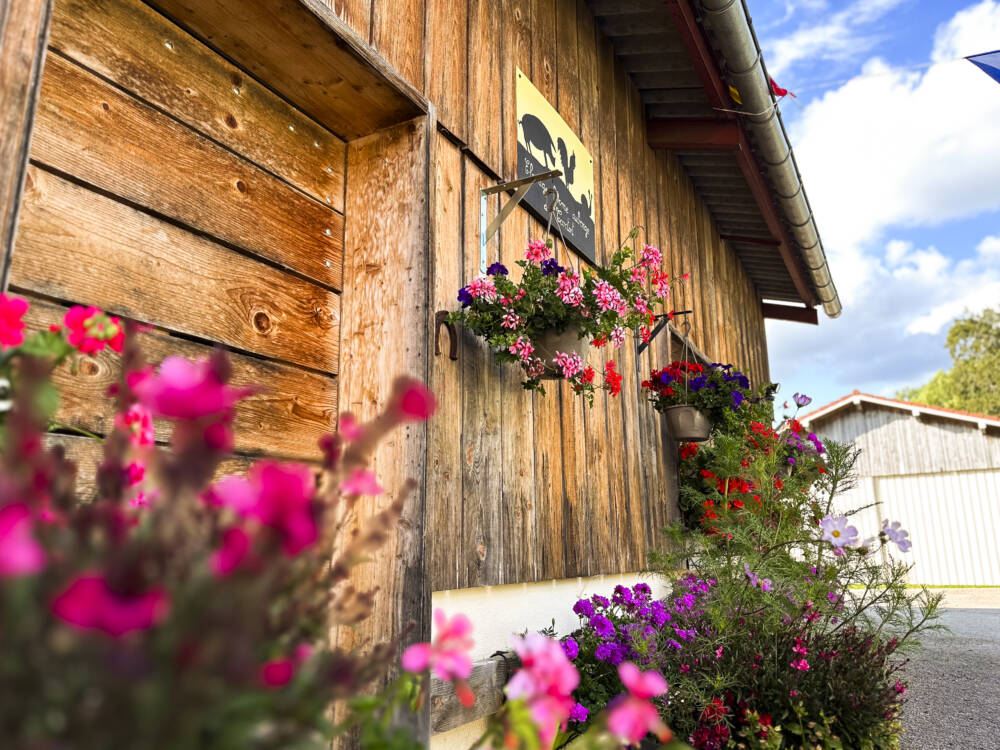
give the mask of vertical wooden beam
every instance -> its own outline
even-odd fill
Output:
[[[5,291],[8,285],[17,224],[26,174],[33,122],[40,88],[51,16],[51,0],[0,0],[0,144],[0,254],[3,258],[0,273],[0,289]]]
[[[345,231],[344,288],[342,303],[341,407],[366,420],[384,407],[394,374],[409,374],[424,380],[427,376],[428,306],[428,253],[429,135],[431,118],[418,118],[349,143],[348,152],[346,214],[351,217]],[[429,581],[426,572],[424,538],[426,492],[423,486],[427,455],[427,424],[409,424],[376,451],[371,465],[390,495],[411,478],[419,483],[385,546],[374,555],[373,563],[356,567],[351,582],[362,591],[377,590],[372,615],[360,629],[338,628],[331,637],[340,647],[353,648],[365,642],[395,641],[398,647],[430,638]],[[389,499],[384,497],[359,499],[356,509],[359,524],[376,514]],[[406,718],[426,740],[429,722],[426,710]]]
[[[468,66],[467,52],[468,36],[468,7],[466,3],[453,0],[427,0],[426,9],[425,91],[427,98],[438,107],[438,122],[460,141],[467,141],[467,88]]]
[[[472,0],[469,5],[468,16],[469,33],[467,54],[468,64],[468,99],[467,103],[468,125],[467,138],[470,151],[494,173],[500,174],[502,167],[500,157],[501,131],[501,97],[500,30],[502,25],[500,0]]]

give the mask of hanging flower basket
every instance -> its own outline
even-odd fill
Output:
[[[592,401],[596,388],[603,388],[615,396],[620,391],[622,379],[613,360],[607,359],[602,379],[586,361],[589,345],[620,347],[634,330],[647,340],[654,317],[652,305],[668,298],[671,284],[678,281],[662,270],[662,252],[647,244],[636,250],[624,245],[615,252],[606,267],[564,267],[553,257],[551,241],[530,240],[523,260],[516,261],[520,274],[496,262],[457,293],[461,308],[449,314],[448,321],[461,323],[466,329],[484,338],[499,360],[520,365],[525,374],[523,387],[544,393],[541,381],[565,379],[576,393]],[[628,235],[627,242],[637,236],[638,228]]]
[[[712,424],[706,415],[694,406],[681,404],[664,408],[662,413],[672,436],[678,442],[702,442],[708,439],[712,428]]]
[[[536,376],[541,380],[557,380],[563,377],[562,371],[554,364],[559,353],[577,355],[582,359],[586,358],[590,342],[586,337],[582,337],[578,328],[569,328],[560,332],[550,328],[535,338],[535,353],[536,357],[547,363],[543,374]]]

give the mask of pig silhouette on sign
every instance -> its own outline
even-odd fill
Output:
[[[536,116],[526,113],[519,121],[524,137],[524,143],[529,153],[534,157],[532,147],[537,148],[541,153],[544,159],[544,164],[546,168],[554,167],[556,163],[555,147],[550,134],[543,122]]]

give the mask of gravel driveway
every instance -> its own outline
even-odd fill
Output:
[[[944,610],[941,620],[951,631],[925,635],[922,648],[913,653],[907,669],[909,688],[903,714],[905,731],[901,750],[943,750],[947,749],[1000,750],[1000,608],[949,608]]]

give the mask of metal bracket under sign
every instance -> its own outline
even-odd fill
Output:
[[[527,193],[533,184],[548,179],[562,176],[562,170],[552,170],[480,190],[480,272],[486,274],[488,265],[486,247],[487,243],[496,233],[501,225]],[[515,193],[504,205],[492,222],[487,227],[487,198],[493,194],[516,188]]]
[[[649,340],[644,342],[637,342],[636,354],[639,355],[648,348],[653,339],[664,329],[669,325],[671,318],[669,314],[662,314],[655,316],[659,321],[650,333]],[[674,317],[681,317],[692,313],[692,310],[685,310],[683,311],[675,311],[673,314]]]

